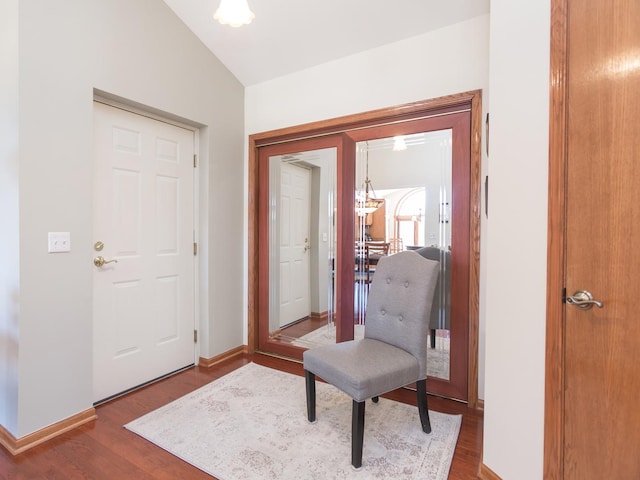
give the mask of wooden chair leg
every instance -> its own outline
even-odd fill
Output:
[[[431,428],[428,410],[428,403],[426,389],[426,379],[416,381],[417,400],[419,415],[423,431],[428,434],[431,433]]]
[[[352,418],[352,464],[355,469],[360,469],[362,466],[363,441],[364,433],[364,428],[365,408],[366,402],[358,402],[353,399]]]
[[[307,409],[308,421],[312,423],[316,422],[316,395],[315,374],[309,371],[305,370],[306,396]]]

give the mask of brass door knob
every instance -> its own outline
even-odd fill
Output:
[[[116,263],[119,261],[115,259],[107,260],[105,260],[103,256],[98,256],[94,258],[93,262],[96,267],[101,267],[106,264],[109,263]]]

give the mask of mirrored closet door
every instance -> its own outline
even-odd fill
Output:
[[[397,121],[378,122],[370,119],[345,123],[332,131],[321,123],[316,130],[303,126],[250,139],[256,146],[250,163],[250,219],[249,342],[255,351],[301,359],[303,351],[314,346],[362,337],[366,324],[366,310],[369,286],[375,277],[376,262],[383,256],[409,250],[440,262],[440,275],[426,336],[430,342],[428,391],[467,402],[470,389],[474,400],[477,392],[477,319],[479,211],[479,143],[472,138],[472,103],[449,106],[430,115],[400,117]]]

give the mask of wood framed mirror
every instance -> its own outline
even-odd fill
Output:
[[[447,344],[447,372],[429,377],[429,392],[469,402],[474,407],[477,401],[480,171],[481,92],[475,91],[427,101],[254,135],[249,140],[249,350],[300,359],[305,348],[313,346],[300,338],[323,327],[330,342],[353,339],[358,323],[357,267],[353,262],[358,256],[357,247],[366,243],[356,210],[356,194],[363,181],[361,155],[362,145],[382,144],[402,135],[428,135],[449,138],[449,164],[438,174],[444,181],[448,170],[450,184],[437,187],[439,196],[444,191],[451,201],[433,202],[433,188],[416,183],[403,185],[409,189],[426,188],[430,201],[424,200],[424,222],[412,221],[417,235],[408,247],[432,246],[450,255],[450,324],[443,323],[425,334]],[[298,173],[311,196],[304,195],[296,202],[313,206],[308,215],[293,215],[307,225],[307,220],[316,227],[313,231],[307,228],[294,232],[295,222],[281,222],[292,201],[283,191],[292,171]],[[403,224],[394,230],[394,222],[402,222],[403,212],[386,210],[384,237],[376,239],[383,244],[398,240]],[[293,298],[292,288],[299,288],[309,300],[302,309],[285,318],[283,313]],[[309,254],[303,261],[289,259],[285,239],[291,239],[296,236],[295,250]],[[313,158],[331,152],[333,163],[325,164]],[[390,190],[393,185],[382,180],[388,174],[381,174],[379,184]],[[436,231],[426,225],[434,223],[441,226],[444,221],[448,226]],[[414,178],[432,175],[420,167]],[[319,187],[323,180],[333,185],[328,190]],[[292,268],[293,260],[302,266],[300,271]],[[403,168],[390,157],[385,162]],[[328,182],[332,168],[336,176]],[[390,196],[387,206],[395,203]],[[313,272],[308,283],[307,272]]]

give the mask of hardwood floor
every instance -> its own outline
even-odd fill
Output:
[[[301,364],[273,357],[256,354],[252,357],[248,356],[238,357],[209,368],[195,367],[97,407],[97,420],[67,433],[14,457],[0,446],[0,480],[16,479],[168,479],[211,479],[212,477],[123,428],[126,423],[204,385],[251,361],[270,367],[301,375],[303,370]],[[429,408],[443,412],[463,415],[462,426],[449,476],[451,480],[476,479],[481,450],[483,419],[482,414],[469,409],[463,404],[435,397],[429,396]],[[404,389],[386,396],[396,400],[415,405],[415,393]]]

